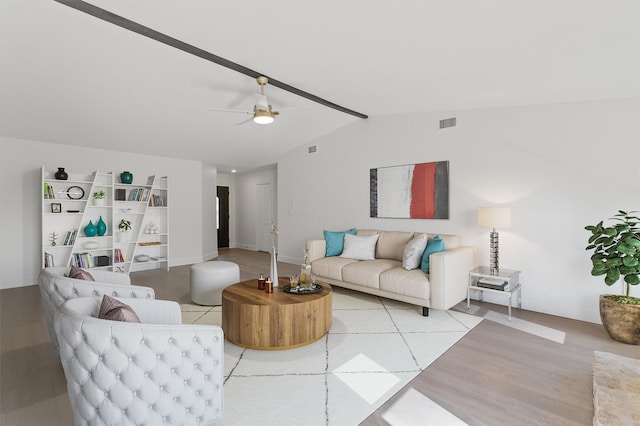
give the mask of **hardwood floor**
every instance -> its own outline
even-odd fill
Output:
[[[410,389],[415,389],[469,425],[592,425],[593,411],[592,380],[592,359],[594,350],[610,352],[633,358],[640,358],[640,347],[617,342],[611,339],[600,325],[516,309],[512,311],[515,317],[565,332],[566,336],[563,345],[486,319],[363,422],[364,426],[389,425],[381,416]],[[476,304],[476,315],[483,316],[489,309],[506,314],[506,307],[489,304]],[[458,310],[465,312],[465,308],[459,305]]]
[[[575,425],[591,424],[592,414],[591,356],[594,349],[640,359],[640,347],[615,342],[608,337],[601,326],[532,312],[515,310],[513,316],[567,332],[566,341],[560,344],[486,320],[477,327],[361,424],[366,425],[386,425],[382,413],[403,395],[409,387],[416,389],[470,425],[558,424]],[[0,425],[73,425],[63,371],[51,348],[37,285],[0,291]],[[189,301],[189,265],[171,268],[169,273],[156,270],[132,273],[133,283],[154,287],[157,298],[175,300],[181,303]],[[269,272],[269,254],[237,249],[220,250],[219,259],[239,263],[241,281]],[[478,303],[476,315],[483,315],[489,309],[505,314],[506,307]],[[285,276],[298,271],[299,265],[278,263],[280,275]]]

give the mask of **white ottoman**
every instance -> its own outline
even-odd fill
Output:
[[[201,305],[222,305],[222,290],[227,286],[239,282],[239,268],[237,264],[225,261],[210,261],[192,265],[190,273],[190,292],[192,302]]]

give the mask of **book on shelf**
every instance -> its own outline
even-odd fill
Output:
[[[45,182],[44,185],[44,198],[47,199],[55,199],[54,190],[53,191],[53,186]]]
[[[54,261],[53,256],[49,253],[45,252],[44,255],[44,266],[47,267],[53,267],[54,265]]]
[[[164,198],[159,195],[151,195],[150,199],[149,200],[149,205],[153,207],[164,207],[165,203]]]
[[[125,262],[121,249],[117,248],[114,253],[114,263],[123,263]]]

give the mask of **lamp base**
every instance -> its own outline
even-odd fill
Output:
[[[490,261],[489,266],[490,270],[490,274],[495,275],[499,274],[499,234],[494,228],[490,235],[490,247],[489,245]]]

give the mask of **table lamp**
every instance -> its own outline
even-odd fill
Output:
[[[499,235],[495,228],[508,228],[511,224],[511,209],[508,207],[480,207],[478,210],[478,223],[480,227],[490,228],[493,230],[490,234],[490,273],[496,275],[498,274],[499,266]]]

